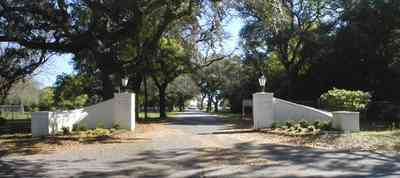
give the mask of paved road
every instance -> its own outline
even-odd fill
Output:
[[[180,115],[175,121],[166,124],[164,129],[155,129],[149,138],[138,134],[138,140],[132,143],[116,144],[88,145],[76,150],[57,151],[52,153],[21,156],[9,156],[0,158],[0,177],[135,177],[139,178],[146,177],[229,177],[253,177],[257,178],[266,177],[289,178],[293,177],[306,178],[320,177],[325,178],[341,177],[346,178],[360,177],[375,178],[383,177],[394,178],[400,177],[400,155],[364,152],[338,152],[318,150],[286,145],[267,144],[258,141],[255,133],[236,133],[231,131],[235,126],[207,114],[198,112],[187,112]]]

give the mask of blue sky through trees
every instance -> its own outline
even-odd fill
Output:
[[[37,75],[34,76],[34,80],[38,82],[42,87],[52,86],[56,80],[58,75],[60,75],[64,73],[69,74],[73,73],[73,67],[71,63],[72,62],[71,58],[74,56],[67,54],[63,55],[53,56],[52,59],[38,70]],[[244,23],[238,18],[234,17],[226,22],[225,27],[226,32],[228,33],[230,37],[224,41],[225,51],[229,52],[234,50],[237,46],[239,41],[239,33]]]

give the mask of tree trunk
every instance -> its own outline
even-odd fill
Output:
[[[202,95],[201,97],[200,110],[203,110],[204,108],[204,101],[206,97],[206,95]]]
[[[159,89],[159,108],[160,118],[164,119],[165,118],[167,117],[165,108],[166,106],[166,90],[167,86],[161,86]]]
[[[288,73],[288,84],[287,88],[288,92],[288,99],[293,99],[291,100],[295,99],[294,87],[296,83],[297,77],[297,71],[292,71],[291,69]]]
[[[219,112],[218,105],[218,100],[216,99],[214,103],[213,101],[214,105],[214,110],[215,112]]]
[[[211,112],[212,102],[212,96],[210,95],[208,96],[207,107],[207,112]]]
[[[180,96],[179,103],[179,111],[182,112],[184,111],[184,99],[181,97]]]
[[[144,77],[144,117],[147,121],[148,117],[148,99],[147,84],[147,79],[145,75]]]
[[[110,77],[111,73],[109,71],[105,70],[104,69],[101,73],[102,87],[102,94],[103,100],[105,100],[112,99],[114,96],[114,87],[112,81],[112,79]]]

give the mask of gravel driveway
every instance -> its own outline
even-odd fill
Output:
[[[13,155],[0,158],[0,178],[13,177],[138,177],[230,177],[265,177],[288,178],[294,177],[307,178],[317,177],[325,178],[342,177],[346,178],[361,177],[377,178],[381,177],[400,178],[400,155],[396,154],[369,152],[351,152],[319,150],[287,145],[269,144],[265,141],[260,141],[259,133],[249,132],[243,132],[235,130],[235,125],[224,122],[213,116],[199,112],[187,112],[181,114],[173,121],[162,124],[163,130],[157,127],[148,134],[137,134],[137,138],[131,143],[83,145],[78,149],[64,150],[48,153],[21,156]]]

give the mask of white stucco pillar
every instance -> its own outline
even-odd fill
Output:
[[[125,129],[133,131],[135,128],[135,94],[133,93],[119,93],[115,95],[114,99],[113,122],[114,124],[118,124],[122,129]]]
[[[34,112],[32,113],[31,124],[31,132],[33,137],[46,136],[48,136],[52,128],[50,128],[50,118],[52,114],[51,112],[44,111],[42,112]]]
[[[337,111],[339,112],[332,112],[333,116],[333,119],[332,123],[334,128],[337,129],[341,130],[347,133],[350,132],[356,132],[360,131],[359,116],[359,112]]]
[[[253,112],[254,128],[256,129],[267,128],[271,127],[274,121],[274,110],[273,97],[273,93],[267,93],[263,92],[261,93],[257,93],[253,94]]]

